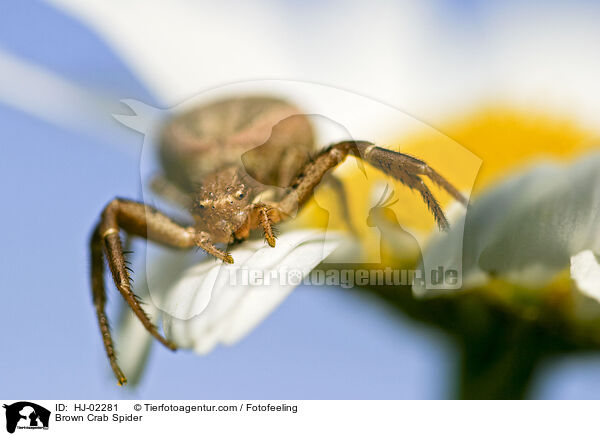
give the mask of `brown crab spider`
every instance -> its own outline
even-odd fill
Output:
[[[91,237],[91,279],[93,298],[105,348],[113,371],[120,385],[126,384],[126,378],[118,365],[105,310],[104,259],[106,255],[112,277],[118,290],[149,333],[166,347],[175,350],[177,346],[163,336],[145,313],[131,287],[129,273],[120,235],[121,231],[167,246],[183,249],[198,247],[227,263],[234,263],[232,256],[217,246],[247,239],[252,229],[261,229],[268,245],[274,247],[276,243],[273,226],[292,217],[311,197],[316,187],[326,175],[350,154],[382,171],[408,187],[417,191],[443,231],[448,229],[448,222],[440,206],[421,177],[426,176],[464,205],[468,202],[456,188],[426,163],[408,155],[382,148],[368,141],[344,141],[331,145],[308,159],[306,153],[314,151],[314,139],[308,118],[284,101],[265,97],[248,97],[237,99],[220,101],[174,118],[162,132],[161,157],[166,174],[163,192],[170,192],[169,196],[187,207],[194,220],[193,225],[181,225],[155,209],[142,203],[119,198],[112,200],[104,209]],[[284,193],[268,200],[256,200],[274,186],[285,187]],[[268,141],[258,147],[252,138],[267,137]]]

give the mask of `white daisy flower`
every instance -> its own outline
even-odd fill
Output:
[[[569,268],[579,290],[600,301],[600,283],[597,256],[600,252],[600,155],[594,152],[572,163],[540,162],[507,178],[476,198],[466,214],[459,218],[447,238],[432,240],[425,249],[431,261],[446,268],[455,268],[462,262],[463,285],[465,289],[484,285],[492,278],[500,278],[519,285],[534,288],[541,288],[556,278],[557,274]],[[463,254],[459,259],[452,250],[457,238],[463,239],[461,228],[464,224]],[[412,288],[419,295],[430,295],[426,287],[417,285]]]

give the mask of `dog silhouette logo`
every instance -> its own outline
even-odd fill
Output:
[[[22,401],[7,405],[2,405],[6,410],[6,428],[9,433],[14,433],[17,428],[22,429],[48,429],[50,416],[50,411],[43,407],[31,402]]]

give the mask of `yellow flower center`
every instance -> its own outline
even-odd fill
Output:
[[[486,107],[460,119],[447,122],[440,126],[441,133],[433,129],[411,132],[394,142],[381,145],[422,159],[438,171],[461,191],[472,191],[475,195],[488,186],[500,180],[512,171],[541,158],[569,160],[594,148],[594,142],[600,135],[581,127],[571,120],[541,113],[535,113],[503,107]],[[399,226],[415,234],[423,236],[421,243],[436,225],[433,218],[418,194],[365,164],[366,179],[353,158],[349,158],[335,174],[343,180],[347,195],[352,222],[366,251],[374,253],[380,249],[379,233],[368,225],[369,211],[374,205],[373,190],[377,183],[387,182],[394,190],[394,199],[399,199],[391,208]],[[347,229],[337,193],[328,186],[316,191],[315,196],[298,218],[297,223],[303,226],[319,226],[330,229]],[[443,207],[447,207],[452,198],[424,178],[430,188]],[[478,175],[472,187],[474,173]]]

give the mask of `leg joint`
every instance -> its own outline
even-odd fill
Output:
[[[109,227],[109,228],[103,231],[101,235],[102,239],[103,239],[113,234],[117,234],[119,233],[119,229],[114,227]]]

